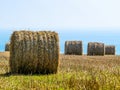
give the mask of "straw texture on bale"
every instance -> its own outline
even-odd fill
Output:
[[[83,52],[82,41],[66,41],[65,44],[65,54],[68,55],[66,54],[71,55],[82,55]]]
[[[88,45],[87,51],[87,55],[92,55],[90,56],[99,55],[104,55],[105,54],[105,50],[104,43],[94,42],[89,42]]]
[[[10,43],[6,43],[5,46],[5,51],[10,51]]]
[[[106,45],[105,48],[105,55],[115,55],[115,46],[113,45]]]
[[[11,73],[24,74],[48,74],[57,73],[59,62],[59,41],[58,34],[56,32],[46,31],[40,31],[36,32],[28,31],[14,31],[11,37],[10,55],[10,67]]]

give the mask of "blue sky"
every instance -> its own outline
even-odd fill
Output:
[[[64,50],[64,41],[67,40],[83,40],[85,49],[84,53],[85,51],[86,53],[86,47],[88,42],[91,41],[95,41],[104,42],[107,44],[113,44],[117,46],[117,53],[120,53],[119,49],[120,42],[119,38],[120,38],[119,34],[120,32],[120,11],[119,13],[120,5],[120,0],[0,0],[0,41],[2,48],[4,45],[4,43],[8,41],[11,34],[13,30],[19,30],[23,29],[32,30],[53,30],[59,33],[60,38],[61,52],[65,51]]]
[[[119,13],[120,5],[120,0],[0,0],[0,24],[1,28],[15,28],[13,29],[20,28],[24,28],[49,29],[55,29],[62,28],[60,29],[67,28],[101,28],[99,27],[106,28],[120,28],[120,11]]]

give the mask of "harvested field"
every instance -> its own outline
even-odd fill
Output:
[[[9,72],[9,61],[10,53],[8,52],[0,52],[0,74]]]
[[[7,76],[7,77],[3,75],[5,72],[5,71],[7,72],[9,67],[8,62],[9,61],[8,59],[9,53],[0,53],[0,57],[6,56],[7,58],[3,60],[0,58],[0,64],[1,62],[2,66],[0,66],[1,73],[0,80],[0,89],[4,90],[5,89],[9,90],[16,89],[28,90],[33,89],[44,90],[48,89],[55,90],[63,89],[62,90],[84,90],[120,90],[120,56],[111,55],[99,56],[89,56],[85,55],[81,56],[77,55],[65,55],[61,54],[60,57],[60,61],[61,63],[57,74],[49,75],[26,75],[28,76],[22,75],[15,75]],[[4,61],[4,65],[3,63]],[[3,69],[3,73],[2,71]]]

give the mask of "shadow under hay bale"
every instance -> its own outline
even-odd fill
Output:
[[[11,37],[10,55],[10,72],[13,74],[48,74],[57,73],[59,62],[59,38],[57,33],[56,32],[46,31],[40,31],[36,32],[28,31],[14,31]]]
[[[65,54],[68,55],[82,55],[83,52],[82,41],[66,41],[65,44]]]
[[[105,48],[105,55],[115,55],[115,46],[113,45],[106,45]]]
[[[5,51],[10,51],[10,43],[6,43],[5,46]]]
[[[104,55],[105,54],[105,50],[104,43],[94,42],[89,42],[88,45],[87,51],[87,55],[93,56],[98,55]]]

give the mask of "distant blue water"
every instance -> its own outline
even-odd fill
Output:
[[[12,33],[12,30],[0,30],[0,51],[4,51],[5,48],[5,44],[10,41],[10,37]]]
[[[76,30],[70,29],[72,30],[57,30],[55,31],[59,33],[60,43],[60,52],[63,53],[64,53],[64,44],[66,40],[82,40],[83,42],[83,51],[85,55],[87,52],[87,46],[88,42],[102,42],[106,44],[107,45],[115,45],[116,47],[116,54],[120,54],[120,32],[119,30],[113,31],[115,30],[105,31],[99,31],[95,30],[97,31],[88,30],[82,29],[84,30],[79,29],[81,30]],[[10,38],[11,35],[13,31],[11,30],[0,30],[0,51],[4,51],[5,45],[5,43],[9,42]]]
[[[64,32],[60,32],[59,37],[60,35],[60,40],[61,52],[64,52],[64,42],[67,40],[82,40],[83,42],[83,51],[85,55],[87,52],[87,46],[88,42],[102,42],[106,44],[107,45],[115,45],[116,47],[116,54],[120,54],[120,34],[119,36],[120,32],[120,31],[116,32],[113,31],[115,30],[111,31],[107,32],[109,31],[104,32],[106,31],[91,31],[85,30],[87,31],[83,30],[81,31],[77,31],[71,30],[73,31]]]

